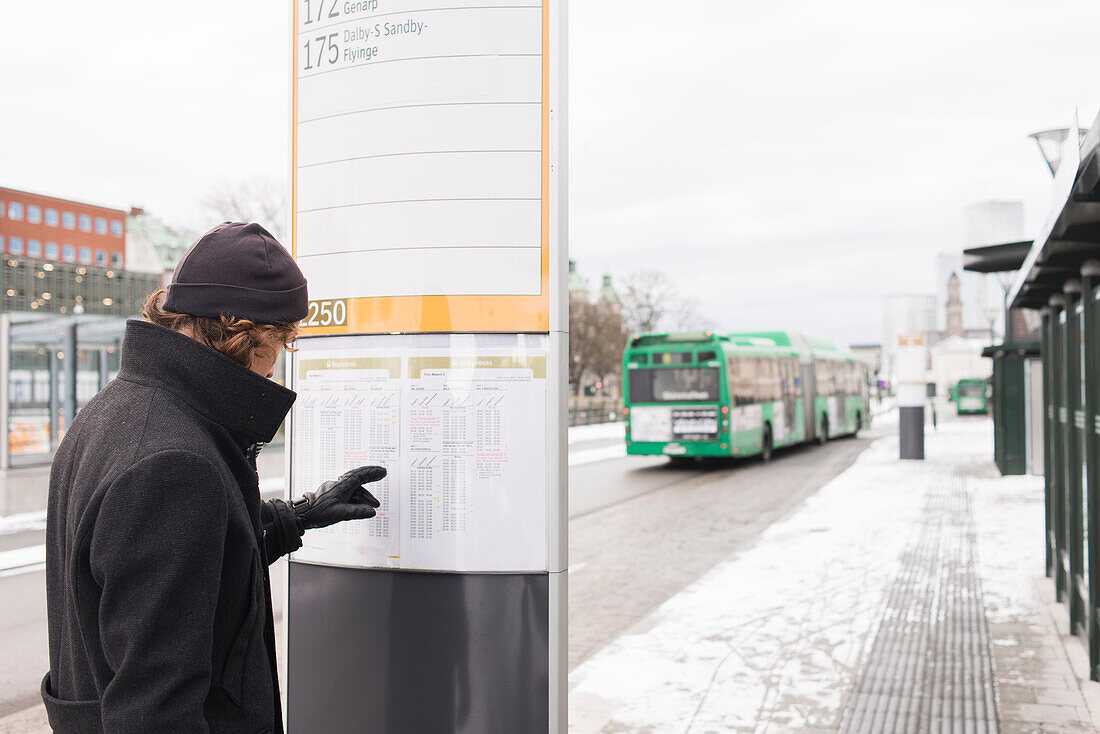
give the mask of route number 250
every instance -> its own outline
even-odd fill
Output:
[[[302,326],[309,327],[322,327],[347,325],[347,305],[346,300],[321,300],[321,301],[308,301],[308,315]]]

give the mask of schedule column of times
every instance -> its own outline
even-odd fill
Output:
[[[295,118],[295,253],[317,299],[441,295],[536,295],[541,289],[542,77],[542,2],[533,0],[297,0]]]

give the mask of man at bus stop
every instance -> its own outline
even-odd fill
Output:
[[[261,502],[255,460],[259,445],[272,439],[296,396],[270,379],[278,353],[292,343],[307,312],[306,280],[286,250],[258,224],[224,223],[202,236],[183,256],[168,287],[147,298],[142,319],[127,322],[118,377],[80,411],[60,445],[51,469],[47,523],[47,587],[50,669],[41,686],[50,724],[58,734],[212,732],[254,734],[282,732],[268,564],[301,546],[303,530],[373,516],[380,503],[362,486],[386,476],[383,467],[360,467],[290,503],[278,499]]]

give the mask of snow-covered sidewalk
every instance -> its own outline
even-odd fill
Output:
[[[856,463],[762,535],[757,545],[728,559],[668,601],[641,623],[576,668],[570,678],[570,731],[577,732],[709,732],[939,731],[939,726],[969,722],[968,731],[1095,731],[1085,700],[1097,684],[1079,683],[1051,616],[1060,613],[1043,598],[1042,480],[1034,477],[1000,478],[992,464],[992,425],[985,419],[943,421],[938,431],[926,430],[926,462],[899,462],[896,436],[877,440]],[[914,712],[882,720],[890,700]]]

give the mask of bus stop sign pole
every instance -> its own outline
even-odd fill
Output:
[[[386,466],[389,475],[369,488],[382,503],[375,518],[308,531],[288,571],[285,717],[289,734],[372,732],[566,732],[567,328],[565,0],[464,3],[417,0],[293,0],[292,45],[291,244],[310,289],[309,313],[286,375],[297,395],[287,435],[288,496],[298,496],[360,464]]]
[[[898,355],[898,371],[899,439],[900,459],[924,460],[924,445],[925,403],[928,398],[926,377],[927,365],[926,338],[923,333],[907,333],[898,335],[897,351]]]

